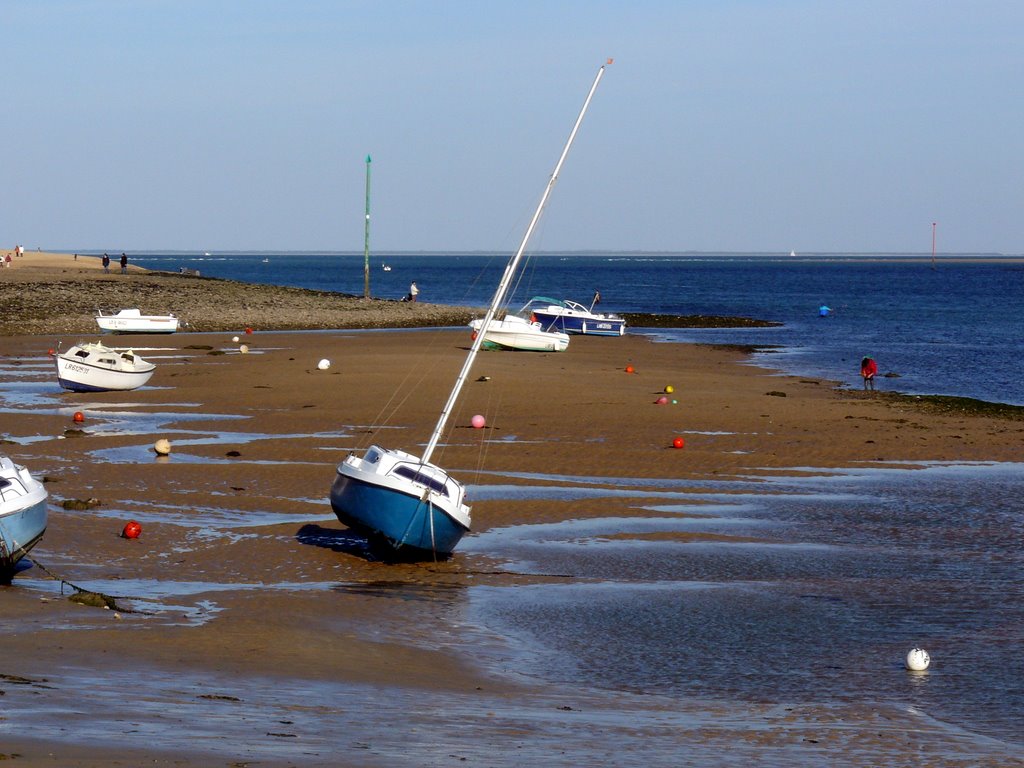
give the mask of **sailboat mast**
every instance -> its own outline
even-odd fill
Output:
[[[443,409],[422,457],[423,464],[428,462],[443,432],[452,409],[459,395],[478,353],[490,324],[504,300],[513,276],[542,213],[565,160],[572,145],[607,65],[601,65],[577,118],[517,251],[507,265],[501,280],[449,397]]]
[[[936,241],[936,229],[937,223],[933,221],[932,226],[932,247],[931,268],[934,270],[936,267],[935,261]]]
[[[370,184],[371,156],[367,154],[366,161],[365,200],[364,246],[364,298],[370,299],[370,276],[369,253],[370,211]]]

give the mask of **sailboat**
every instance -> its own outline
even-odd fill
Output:
[[[528,242],[538,222],[605,69],[601,65],[519,247],[507,264],[492,301],[471,344],[469,351],[422,456],[418,457],[405,451],[373,445],[362,455],[350,454],[338,466],[330,494],[332,508],[341,522],[368,537],[372,544],[380,545],[393,556],[405,559],[441,559],[449,556],[462,538],[471,528],[471,508],[466,502],[466,487],[430,460],[492,322],[503,303]]]

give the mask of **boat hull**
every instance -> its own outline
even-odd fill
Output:
[[[10,581],[18,563],[42,538],[46,529],[48,516],[46,498],[27,507],[0,517],[0,583],[6,583]]]
[[[175,315],[153,316],[143,316],[136,310],[123,310],[115,315],[104,315],[101,311],[95,318],[98,326],[104,332],[116,334],[170,334],[176,332],[179,326],[179,320]]]
[[[621,336],[625,334],[626,322],[623,318],[602,317],[593,315],[581,315],[566,313],[551,313],[543,310],[535,309],[534,313],[537,319],[543,326],[557,329],[567,334],[614,336]]]
[[[75,392],[126,391],[141,387],[147,383],[155,371],[155,366],[148,362],[132,368],[128,368],[97,364],[92,361],[92,356],[76,356],[77,347],[72,347],[68,352],[56,355],[55,362],[58,382],[62,388]],[[116,352],[108,351],[110,355],[117,356]]]
[[[539,323],[531,323],[517,317],[511,316],[499,321],[492,321],[485,332],[482,346],[486,348],[516,351],[559,352],[567,350],[569,343],[569,337],[566,333],[542,329]],[[482,321],[474,320],[470,324],[475,333],[479,332]]]
[[[40,541],[46,530],[48,519],[47,503],[48,495],[43,485],[32,477],[25,468],[15,465],[8,457],[0,457],[0,583],[9,583],[20,560]]]
[[[442,498],[419,487],[409,485],[401,480],[366,469],[366,462],[353,456],[340,464],[330,493],[331,506],[340,522],[366,536],[392,556],[404,559],[435,559],[449,556],[469,529],[469,510],[461,504],[461,486],[456,498]]]

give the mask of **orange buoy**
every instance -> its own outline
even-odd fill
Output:
[[[625,369],[625,373],[631,374],[635,372],[634,367],[631,365],[627,365]]]
[[[141,526],[137,521],[131,520],[125,525],[121,535],[123,538],[130,539],[138,538],[141,533]]]
[[[76,411],[73,415],[73,421],[76,423],[80,423],[84,422],[85,418],[84,414],[80,411]]]
[[[684,448],[685,442],[683,438],[678,436],[674,438],[672,445],[676,449],[680,449]]]

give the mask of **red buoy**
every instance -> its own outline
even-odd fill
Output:
[[[683,438],[678,436],[674,438],[672,445],[676,449],[680,449],[684,448],[685,442]]]
[[[251,334],[253,333],[253,329],[250,327],[246,327],[245,329],[245,333],[247,334]]]
[[[625,372],[631,374],[635,372],[634,367],[631,365],[627,365],[625,369]]]
[[[76,411],[73,415],[73,421],[76,423],[80,423],[84,422],[85,418],[84,414],[80,411]]]
[[[141,525],[136,521],[132,520],[125,525],[121,535],[123,538],[130,539],[138,538],[141,533]]]

